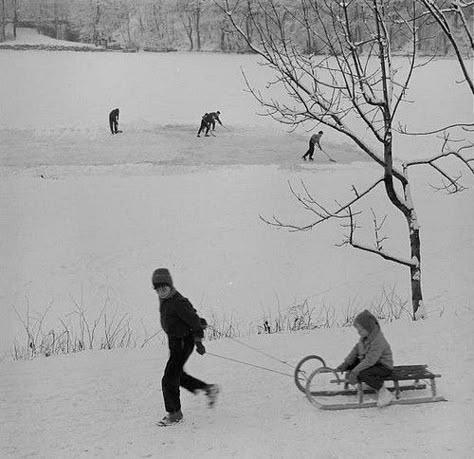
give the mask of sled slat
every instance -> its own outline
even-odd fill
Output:
[[[321,410],[346,410],[351,409],[372,408],[377,406],[376,402],[365,402],[361,404],[357,403],[339,404],[331,404],[319,406]],[[406,405],[428,403],[434,403],[438,402],[447,401],[444,397],[440,396],[434,397],[417,398],[409,399],[405,399],[395,400],[390,403],[390,405]]]
[[[342,390],[329,391],[331,390],[323,391],[312,391],[310,395],[319,396],[329,396],[352,395],[357,395],[359,391],[351,389],[340,389]],[[399,386],[398,391],[418,390],[423,390],[427,388],[425,384],[419,385],[411,385]],[[377,391],[370,389],[364,389],[363,392],[365,394],[373,394]],[[388,390],[397,392],[395,387],[387,387]]]

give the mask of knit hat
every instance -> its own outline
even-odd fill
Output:
[[[169,270],[165,268],[158,268],[153,272],[152,279],[152,283],[155,289],[158,285],[162,284],[165,284],[171,286],[169,287],[173,287],[173,283]]]
[[[375,316],[369,311],[365,310],[358,314],[354,320],[354,324],[356,323],[366,330],[369,334],[376,329],[380,327],[379,323]]]

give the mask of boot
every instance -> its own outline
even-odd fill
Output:
[[[215,384],[209,384],[205,390],[205,393],[208,399],[208,407],[211,408],[214,406],[217,400],[217,397],[220,391],[219,386]]]
[[[391,392],[384,386],[382,386],[382,388],[378,391],[377,404],[378,407],[384,407],[388,405],[392,402],[393,398],[393,396]]]
[[[165,427],[180,423],[182,421],[183,417],[181,410],[179,410],[175,412],[171,412],[167,413],[167,415],[163,417],[161,421],[157,422],[157,425]]]

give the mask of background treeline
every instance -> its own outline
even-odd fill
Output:
[[[34,27],[40,32],[54,38],[120,49],[173,50],[236,52],[245,52],[249,50],[247,43],[229,25],[224,12],[219,6],[220,0],[0,0],[0,41],[15,39],[17,27]],[[326,3],[330,0],[281,0],[270,2],[266,0],[234,0],[233,16],[237,19],[250,41],[257,40],[253,13],[257,4],[268,4],[268,8],[280,8],[283,13],[284,29],[288,37],[305,52],[318,53],[317,34],[309,34],[305,24],[311,23],[313,9],[308,7],[309,2]],[[418,17],[418,51],[444,55],[452,53],[450,43],[437,27],[432,18],[423,15],[423,6],[412,0],[391,0],[383,3],[393,12],[393,29],[397,29],[397,11],[411,9]],[[362,40],[366,29],[364,25],[369,11],[364,0],[352,0],[353,19]],[[409,40],[404,41],[403,36],[397,35],[397,39],[392,44],[393,50],[403,52]],[[450,25],[455,34],[461,27],[458,16],[453,15]],[[468,8],[466,12],[468,21],[472,24],[474,8]],[[449,5],[451,1],[437,3]],[[462,33],[458,33],[462,44]],[[328,17],[328,22],[336,19]],[[469,43],[464,44],[469,50]]]

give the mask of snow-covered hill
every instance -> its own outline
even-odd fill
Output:
[[[203,317],[242,319],[242,327],[307,299],[310,306],[334,308],[337,313],[368,306],[383,287],[392,288],[402,299],[409,298],[407,269],[361,252],[336,248],[346,230],[330,224],[304,234],[276,231],[261,222],[258,215],[283,217],[286,221],[307,222],[308,216],[294,201],[286,185],[305,183],[313,194],[327,203],[345,199],[353,184],[364,186],[383,172],[376,165],[360,162],[359,152],[332,133],[325,134],[324,146],[338,162],[332,165],[320,153],[310,165],[299,159],[307,147],[308,131],[289,133],[255,115],[255,105],[243,96],[240,69],[243,59],[257,85],[267,83],[266,73],[258,73],[254,56],[173,55],[61,53],[2,51],[2,91],[0,162],[0,349],[25,332],[13,309],[36,316],[50,306],[50,315],[44,323],[45,334],[77,306],[96,317],[105,303],[124,311],[151,332],[159,328],[155,295],[149,282],[152,269],[165,265],[171,269],[179,290],[190,298]],[[208,342],[208,356],[192,355],[187,371],[223,388],[216,408],[208,410],[204,397],[183,394],[184,423],[165,430],[154,426],[164,413],[160,384],[168,350],[156,340],[150,348],[89,352],[0,364],[0,458],[82,458],[150,457],[155,458],[472,458],[474,449],[474,290],[473,178],[464,177],[470,189],[458,196],[435,195],[429,186],[440,178],[423,168],[412,171],[413,195],[422,227],[423,281],[429,319],[414,323],[405,319],[382,325],[392,347],[396,364],[426,364],[442,376],[437,387],[448,402],[327,413],[312,406],[293,383],[292,368],[304,355],[320,354],[331,367],[338,364],[358,338],[352,328],[333,328],[286,334],[256,335],[243,338]],[[421,131],[472,116],[472,107],[461,93],[449,61],[425,66],[409,96],[419,103],[403,106],[402,120]],[[387,210],[383,194],[374,194],[366,203],[388,216],[386,248],[406,254],[406,226],[394,209]],[[203,110],[222,108],[227,129],[218,126],[215,139],[194,137]],[[438,151],[440,141],[423,139],[399,139],[396,152],[413,158]],[[107,123],[108,110],[120,105],[122,136],[110,136]],[[47,37],[20,34],[18,45],[51,45]],[[252,346],[289,364],[277,362],[245,346]],[[230,361],[226,357],[261,366],[281,374]],[[359,235],[371,239],[371,221]]]
[[[431,369],[442,374],[438,384],[439,392],[449,400],[441,403],[333,412],[317,411],[297,389],[291,377],[292,369],[248,348],[233,340],[212,341],[206,345],[210,352],[289,374],[285,376],[214,357],[192,355],[186,368],[189,372],[207,381],[221,384],[222,393],[214,410],[207,409],[204,397],[184,393],[182,399],[185,422],[169,428],[159,428],[154,424],[163,414],[160,381],[167,355],[166,346],[137,350],[87,352],[58,358],[40,359],[28,362],[5,363],[0,366],[0,456],[4,458],[39,457],[43,458],[122,457],[185,458],[447,458],[471,458],[474,446],[472,433],[474,426],[474,380],[473,312],[466,310],[447,311],[442,317],[415,323],[402,321],[383,325],[384,333],[392,345],[396,364],[428,364]],[[337,365],[357,339],[355,329],[345,328],[287,334],[254,336],[240,341],[292,364],[307,354],[319,354],[332,366]]]

